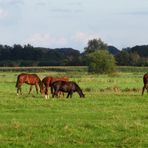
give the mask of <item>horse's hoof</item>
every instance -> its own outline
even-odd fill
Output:
[[[48,95],[45,95],[45,99],[48,99],[49,98]]]

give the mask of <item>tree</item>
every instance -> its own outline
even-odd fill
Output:
[[[84,48],[86,54],[87,53],[91,53],[97,50],[107,50],[108,48],[107,44],[106,44],[100,39],[91,39],[93,40],[89,40],[88,43],[87,47]]]
[[[21,58],[19,57],[24,57],[23,47],[22,46],[18,44],[14,44],[14,45],[11,51],[11,60],[18,60]]]
[[[130,52],[134,52],[138,53],[141,57],[145,57],[148,58],[148,45],[143,45],[139,46],[136,46],[131,48]]]
[[[130,62],[130,57],[129,53],[125,50],[121,51],[116,57],[117,65],[126,66],[128,66]]]
[[[96,73],[111,73],[115,71],[116,64],[115,63],[115,59],[113,55],[111,54],[109,54],[109,52],[105,50],[99,50],[101,51],[96,51],[87,55],[88,69],[89,72]]]
[[[130,59],[130,65],[132,66],[136,66],[140,65],[140,62],[141,58],[138,53],[134,52],[130,52],[132,53],[129,53]]]

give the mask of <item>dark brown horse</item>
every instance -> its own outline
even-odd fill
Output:
[[[51,87],[51,84],[56,81],[60,80],[65,81],[69,81],[69,78],[67,76],[61,77],[56,77],[46,76],[45,79],[44,77],[42,81],[45,86],[45,97],[47,100],[49,96],[48,93],[48,88]],[[61,93],[60,91],[59,93]]]
[[[23,83],[25,83],[31,85],[30,88],[29,93],[29,95],[32,89],[33,85],[35,85],[36,91],[38,94],[38,84],[40,88],[40,92],[43,96],[44,94],[44,86],[42,82],[39,77],[35,74],[32,74],[22,73],[18,75],[17,78],[16,84],[17,92],[17,96],[19,93],[19,91],[21,95],[22,93],[21,87]]]
[[[144,85],[142,91],[142,96],[144,93],[145,88],[146,89],[148,93],[148,73],[146,73],[145,75],[144,73],[143,80]]]
[[[54,97],[56,95],[58,98],[58,92],[60,91],[69,93],[67,95],[67,99],[69,96],[72,97],[72,95],[75,91],[76,92],[78,93],[80,97],[84,98],[85,97],[81,89],[78,85],[79,84],[74,83],[76,82],[68,81],[63,81],[59,80],[61,81],[56,81],[51,84],[51,89],[52,97]]]

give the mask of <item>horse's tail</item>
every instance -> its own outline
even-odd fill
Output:
[[[148,73],[146,73],[143,77],[143,81],[144,85],[147,85],[148,83]]]
[[[51,93],[53,96],[53,85],[51,85]]]

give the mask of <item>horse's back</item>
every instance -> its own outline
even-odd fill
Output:
[[[20,80],[25,79],[26,79],[27,75],[26,73],[23,73],[19,74],[17,78]]]
[[[66,81],[58,80],[60,81],[56,81],[52,83],[51,88],[53,89],[54,87],[55,91],[61,91],[71,93],[76,92],[81,96],[79,97],[84,97],[84,95],[81,89],[76,82],[70,81]]]
[[[56,80],[58,81],[54,81],[51,85],[53,87],[61,89],[65,88],[66,89],[71,89],[71,90],[75,89],[76,85],[77,86],[75,82],[71,81],[70,81]]]
[[[45,85],[50,84],[52,77],[51,76],[47,76],[43,78],[42,81],[44,84]]]
[[[51,84],[51,88],[52,87],[62,86],[64,83],[63,82],[65,81],[59,80],[55,80],[57,81],[53,81]]]
[[[19,82],[22,83],[33,84],[33,85],[39,82],[40,80],[40,79],[37,74],[30,74],[26,73],[22,73],[17,76],[19,77],[17,77]]]
[[[53,77],[52,76],[50,85],[53,85],[51,84],[57,81],[61,81],[61,85],[63,82],[69,81],[69,78],[65,76],[66,77]]]
[[[37,74],[32,74],[26,73],[22,73],[17,76],[19,77],[28,77],[26,76],[31,77],[38,77],[39,78]]]
[[[65,76],[61,78],[65,81],[69,81],[69,77]]]

